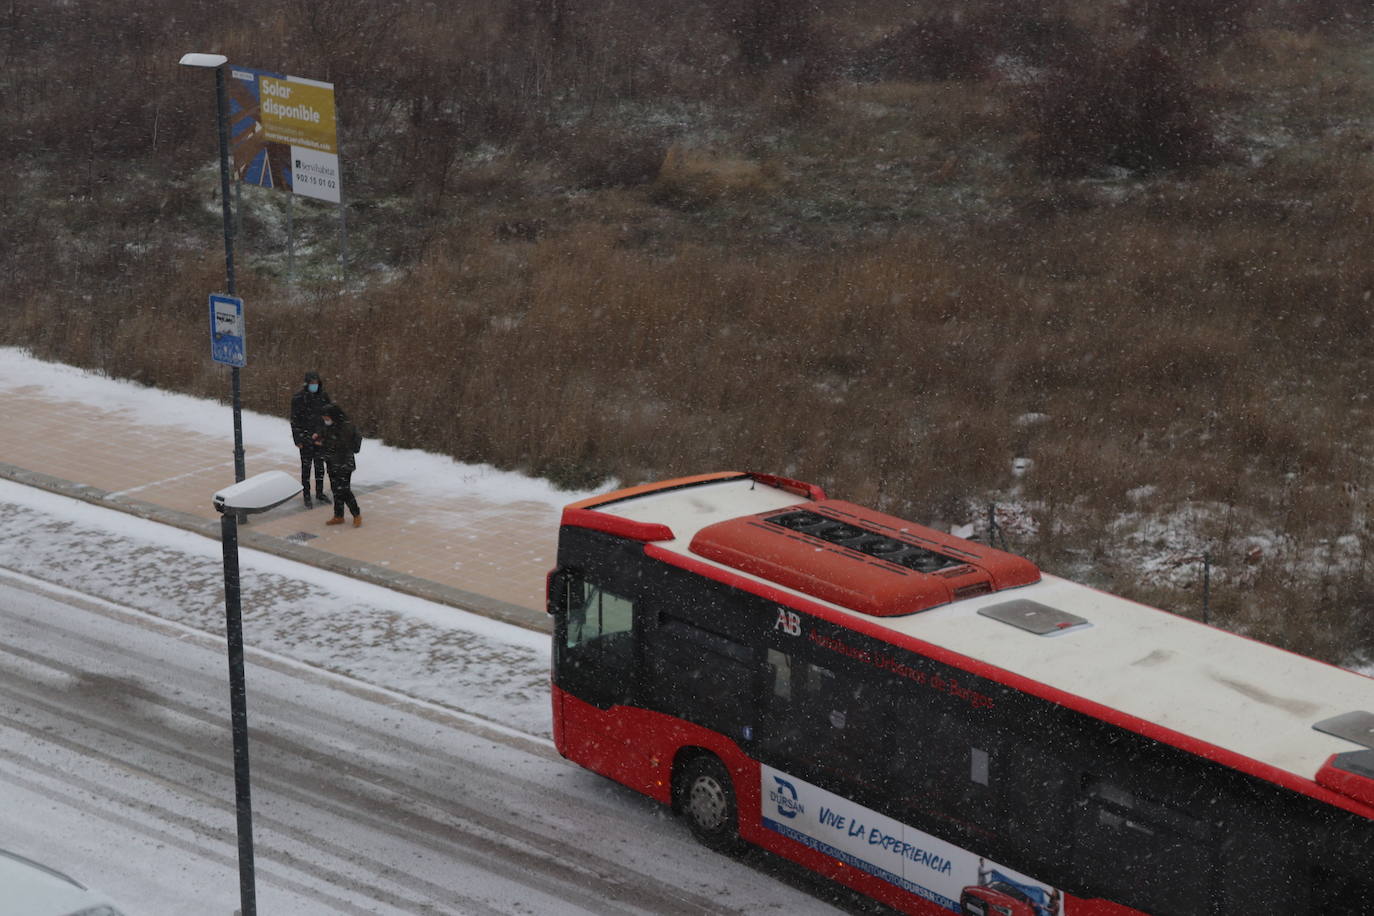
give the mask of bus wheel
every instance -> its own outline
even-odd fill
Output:
[[[692,759],[686,764],[679,782],[679,808],[687,818],[691,831],[698,841],[709,848],[723,852],[733,851],[739,845],[737,808],[731,780],[723,764],[714,756],[705,754]]]

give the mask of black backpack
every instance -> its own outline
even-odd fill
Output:
[[[360,450],[363,440],[361,433],[354,426],[353,431],[352,451],[356,455]]]

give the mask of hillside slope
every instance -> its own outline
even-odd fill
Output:
[[[304,199],[290,208],[294,255],[289,257],[285,194],[242,188],[236,256],[251,341],[243,397],[255,410],[282,410],[303,369],[318,368],[369,435],[587,486],[735,466],[814,479],[838,494],[986,536],[990,505],[1009,544],[1049,569],[1191,615],[1202,614],[1203,555],[1210,557],[1210,620],[1298,650],[1346,662],[1373,654],[1367,344],[1374,276],[1370,254],[1371,32],[1362,1],[1135,0],[1108,8],[1065,0],[958,3],[693,0],[662,16],[631,0],[478,2],[457,10],[359,0],[222,7],[200,0],[70,5],[21,0],[0,11],[1,91],[0,342],[167,389],[223,396],[226,377],[205,353],[205,296],[224,287],[211,78],[175,64],[183,50],[222,51],[235,63],[335,82],[342,134],[349,262],[341,269],[338,212]]]

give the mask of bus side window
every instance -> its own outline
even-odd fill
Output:
[[[1004,734],[994,741],[989,786],[994,789],[998,820],[1014,833],[1034,838],[1029,845],[1045,850],[1046,859],[1052,861],[1059,850],[1055,838],[1067,830],[1074,793],[1078,788],[1077,778],[1072,775],[1072,768],[1057,757],[1054,751],[1023,737]]]
[[[634,604],[629,598],[604,588],[579,576],[569,575],[562,598],[565,617],[558,625],[564,628],[562,641],[558,644],[559,686],[586,702],[604,708],[628,701],[634,693],[637,676],[633,634]]]
[[[801,669],[801,705],[810,721],[817,724],[823,730],[827,728],[843,729],[847,722],[848,704],[841,698],[839,683],[834,672],[829,669],[809,662]]]
[[[770,690],[772,699],[770,705],[776,708],[785,708],[792,698],[792,661],[790,656],[775,649],[767,649],[767,656],[768,669],[771,676]]]
[[[931,734],[940,735],[940,741],[927,743],[918,750],[917,778],[912,783],[922,789],[937,808],[986,830],[999,829],[1002,813],[998,804],[1007,772],[1000,743],[990,742],[991,737],[969,722],[967,716],[957,712],[931,713],[925,724]]]
[[[631,631],[633,616],[633,603],[627,599],[580,579],[569,579],[568,620],[566,646],[572,648],[595,638]]]
[[[805,744],[799,724],[800,712],[796,705],[801,692],[798,682],[805,667],[790,654],[769,647],[765,653],[759,692],[765,712],[759,723],[760,746],[771,763],[786,768],[794,765],[800,750]]]
[[[656,626],[649,637],[649,661],[654,681],[653,691],[664,711],[732,735],[752,734],[754,722],[750,702],[741,702],[742,698],[752,698],[758,667],[753,650],[732,637],[709,630],[691,621],[660,611]]]
[[[1318,864],[1313,870],[1312,895],[1312,913],[1362,913],[1374,906],[1374,880],[1367,876],[1357,876],[1352,873],[1344,873],[1324,864]],[[1357,863],[1335,863],[1353,866]]]
[[[1098,891],[1118,902],[1149,912],[1205,914],[1214,912],[1213,889],[1216,883],[1213,872],[1216,845],[1210,825],[1178,807],[1140,795],[1129,788],[1095,777],[1085,777],[1076,819],[1070,834],[1073,838],[1072,868]]]
[[[795,730],[802,738],[795,754],[824,778],[841,779],[868,792],[886,792],[894,777],[894,748],[893,729],[901,721],[894,716],[896,708],[887,695],[888,684],[866,668],[839,663],[838,671],[819,665],[797,661],[795,665]]]

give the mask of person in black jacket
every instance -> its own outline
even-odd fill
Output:
[[[310,481],[313,466],[315,485],[315,498],[322,502],[328,500],[324,489],[325,461],[312,437],[320,430],[323,410],[330,402],[319,374],[313,370],[304,374],[304,385],[292,395],[290,423],[293,440],[300,452],[301,466],[301,478],[305,508],[312,508]]]
[[[325,524],[334,525],[343,524],[345,505],[351,511],[354,527],[360,527],[362,522],[360,509],[351,489],[351,478],[356,466],[354,456],[361,446],[361,437],[341,408],[331,403],[323,409],[321,431],[313,435],[327,466],[333,498],[334,516]]]

